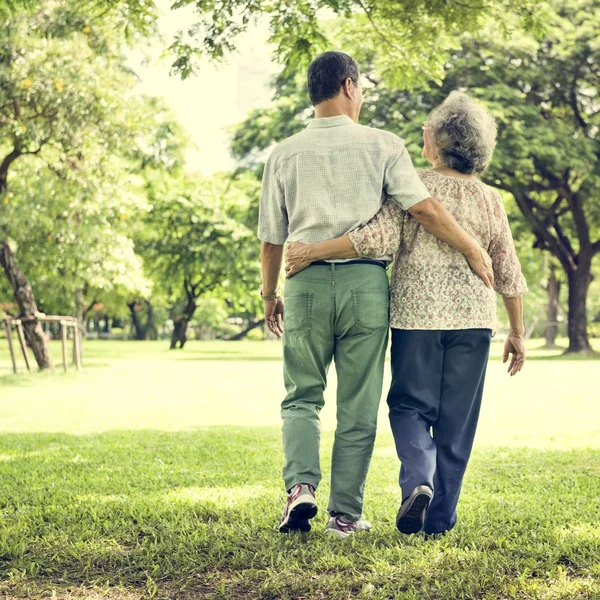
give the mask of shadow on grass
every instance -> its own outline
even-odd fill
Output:
[[[367,584],[388,593],[374,598],[394,597],[394,589],[416,598],[503,597],[529,580],[545,585],[565,572],[582,581],[599,574],[600,534],[597,518],[600,493],[600,450],[589,449],[560,452],[507,448],[475,450],[461,500],[459,525],[440,542],[427,543],[418,536],[400,537],[393,525],[399,494],[396,482],[398,466],[392,452],[375,453],[369,478],[366,501],[367,515],[376,525],[374,533],[341,543],[324,535],[325,511],[317,517],[315,531],[309,535],[282,536],[275,531],[284,497],[280,475],[282,460],[279,429],[212,428],[190,432],[124,431],[84,436],[60,434],[2,434],[0,443],[0,579],[10,578],[18,591],[51,584],[127,586],[165,597],[185,597],[185,587],[197,598],[341,598],[358,596]],[[330,464],[331,434],[324,435],[322,465]],[[450,578],[459,586],[441,592],[435,582]],[[324,508],[329,485],[324,480],[317,497]],[[390,435],[382,435],[377,446],[392,447]]]

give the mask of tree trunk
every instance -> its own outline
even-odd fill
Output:
[[[98,312],[94,315],[93,322],[93,327],[95,335],[95,339],[100,339],[100,327],[99,323],[100,323],[101,316]]]
[[[158,331],[156,326],[154,322],[154,308],[151,301],[146,300],[145,302],[147,306],[147,316],[144,334],[146,340],[156,340],[158,337]]]
[[[20,313],[24,317],[32,317],[38,313],[38,309],[32,289],[25,275],[18,265],[6,239],[1,242],[0,253],[0,264],[3,268],[13,291]],[[31,348],[40,369],[52,369],[52,363],[48,341],[38,319],[24,321],[23,325],[26,338]]]
[[[187,340],[186,334],[189,321],[192,319],[196,309],[196,304],[195,299],[190,298],[182,314],[181,314],[174,318],[174,327],[171,339],[170,349],[183,348]]]
[[[127,305],[130,311],[131,316],[131,320],[134,330],[134,339],[139,341],[144,340],[144,329],[140,320],[138,312],[136,309],[137,303],[135,302],[131,302]]]
[[[549,268],[550,272],[548,282],[545,288],[548,296],[547,313],[547,324],[545,332],[545,348],[551,349],[556,348],[556,340],[558,333],[558,318],[559,300],[561,283],[556,276],[556,267],[552,264]]]
[[[249,332],[265,323],[265,319],[263,318],[256,321],[251,321],[246,329],[239,333],[227,338],[227,341],[237,341],[241,340],[246,337]]]
[[[178,320],[174,321],[174,327],[171,338],[170,349],[183,348],[187,340],[186,331],[187,333],[188,320],[182,315]]]
[[[568,326],[569,346],[566,353],[577,353],[592,352],[587,331],[587,319],[586,304],[588,289],[592,279],[591,274],[591,258],[588,260],[580,260],[576,270],[569,271],[568,276]]]
[[[157,331],[154,322],[154,308],[151,303],[152,302],[146,300],[145,303],[147,307],[147,312],[145,325],[139,317],[139,311],[135,309],[139,304],[135,302],[128,303],[128,307],[131,314],[132,324],[135,331],[135,335],[134,339],[140,341],[145,340],[156,339],[157,335]]]

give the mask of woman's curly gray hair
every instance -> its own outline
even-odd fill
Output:
[[[453,91],[446,99],[432,114],[426,124],[435,144],[440,158],[446,166],[466,174],[480,174],[484,172],[491,161],[496,142],[497,132],[497,125],[491,114],[481,105],[463,92]]]

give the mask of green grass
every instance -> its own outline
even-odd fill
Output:
[[[0,376],[0,598],[105,598],[326,599],[600,599],[600,400],[597,362],[564,360],[553,353],[531,349],[531,360],[520,375],[510,379],[497,359],[502,348],[495,345],[489,369],[479,432],[459,508],[459,525],[444,539],[426,542],[418,536],[402,537],[393,529],[399,494],[396,482],[398,467],[383,405],[378,439],[367,488],[366,515],[375,525],[375,532],[340,542],[324,536],[325,514],[320,512],[312,534],[283,537],[274,531],[283,503],[278,405],[282,394],[280,348],[277,343],[191,343],[184,352],[168,352],[165,343],[86,342],[84,372]],[[330,454],[335,416],[333,375],[323,415],[323,483],[317,495],[322,509],[327,501]],[[5,348],[0,349],[0,368],[9,367]]]

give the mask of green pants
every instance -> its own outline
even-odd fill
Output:
[[[332,459],[331,492],[328,510],[342,513],[353,519],[359,519],[362,513],[365,482],[372,454],[376,431],[378,409],[381,397],[384,362],[388,338],[389,300],[388,281],[385,269],[373,264],[312,265],[286,282],[283,347],[284,351],[284,378],[288,394],[282,404],[283,442],[285,456],[284,481],[288,490],[298,483],[310,483],[316,488],[321,480],[319,453],[320,439],[319,413],[324,404],[324,394],[329,366],[334,359],[338,378],[337,399],[337,425]]]

